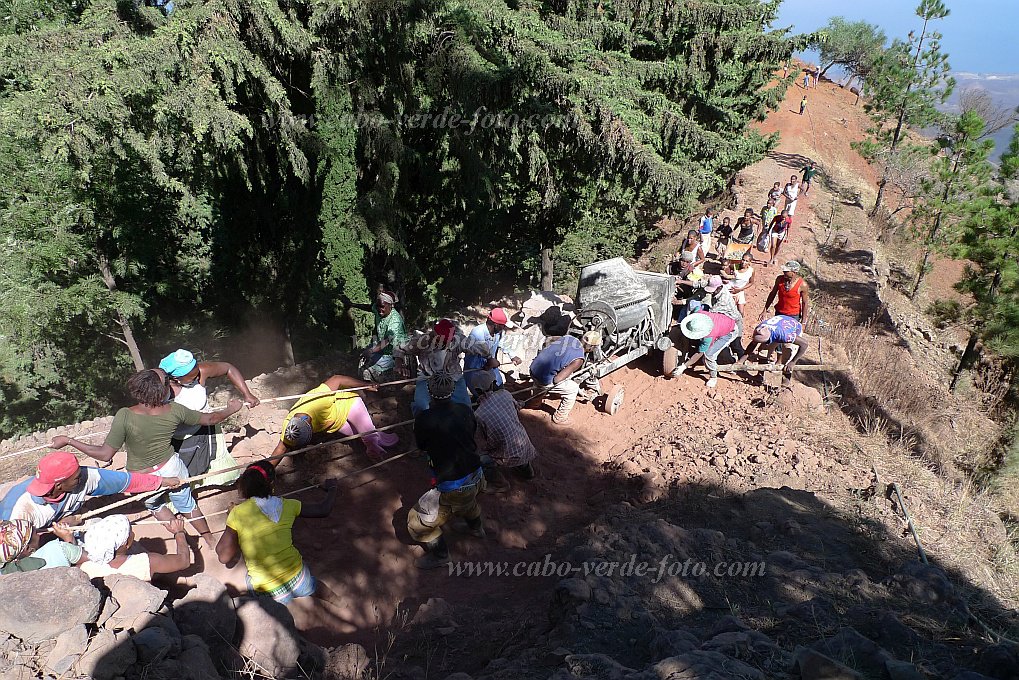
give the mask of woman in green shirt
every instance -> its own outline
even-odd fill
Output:
[[[174,396],[168,375],[160,368],[137,372],[127,382],[128,393],[139,403],[131,407],[121,408],[116,414],[110,431],[103,445],[93,445],[63,436],[54,437],[51,446],[58,448],[69,445],[97,460],[109,462],[121,447],[126,446],[127,454],[126,469],[130,472],[148,473],[163,477],[188,478],[188,470],[171,445],[172,436],[179,425],[215,426],[241,409],[242,402],[233,398],[225,410],[209,413],[201,413],[172,402]],[[214,548],[216,543],[202,512],[195,502],[189,484],[168,493],[176,511],[191,519],[194,527],[210,547]],[[145,504],[157,519],[168,523],[175,515],[166,504],[166,493],[147,498]]]

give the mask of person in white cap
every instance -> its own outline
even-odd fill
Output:
[[[720,352],[731,344],[737,337],[737,325],[735,320],[727,315],[714,312],[697,312],[686,317],[680,324],[682,335],[692,340],[700,340],[698,351],[677,367],[673,372],[673,377],[679,376],[703,357],[705,366],[709,372],[709,379],[706,384],[707,389],[713,389],[717,384],[718,366],[716,360]]]
[[[775,301],[774,315],[791,316],[805,326],[810,312],[809,287],[805,280],[799,274],[801,267],[800,263],[794,260],[790,260],[783,265],[781,275],[777,277],[774,285],[766,301],[764,310],[761,314],[759,320],[763,322],[768,316],[768,310]]]
[[[515,329],[516,325],[510,318],[505,309],[501,307],[493,307],[489,313],[485,322],[476,326],[468,336],[468,341],[474,345],[482,344],[488,347],[489,351],[487,356],[472,354],[466,355],[464,359],[464,371],[479,372],[484,369],[489,369],[495,381],[495,385],[501,386],[504,382],[504,377],[499,369],[500,363],[499,354],[500,350],[509,355],[512,362],[517,366],[522,362],[521,358],[502,346],[504,331]],[[475,392],[471,390],[472,395],[476,396]],[[470,390],[470,380],[467,386]]]
[[[570,334],[556,339],[539,352],[531,364],[530,370],[531,377],[536,386],[549,388],[538,394],[535,398],[545,395],[562,398],[551,420],[558,425],[567,423],[578,396],[590,400],[602,393],[598,379],[588,374],[582,379],[584,390],[582,395],[581,386],[573,377],[585,365],[587,353],[602,345],[602,335],[596,331],[587,331],[580,340]]]
[[[379,291],[375,304],[369,309],[374,315],[372,344],[361,352],[363,363],[361,376],[364,380],[377,382],[394,369],[393,349],[404,342],[407,338],[403,317],[395,308],[396,297],[394,293],[387,291]]]

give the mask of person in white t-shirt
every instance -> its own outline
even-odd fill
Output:
[[[786,201],[785,208],[790,216],[794,215],[797,201],[800,190],[799,183],[799,179],[797,175],[793,175],[785,186],[783,193]]]

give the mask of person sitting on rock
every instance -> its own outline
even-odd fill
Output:
[[[91,445],[63,436],[56,436],[50,445],[55,449],[68,445],[91,457],[108,463],[122,446],[127,448],[126,470],[168,478],[187,478],[188,469],[172,447],[172,437],[180,425],[217,425],[242,408],[242,402],[232,399],[225,410],[209,413],[201,413],[172,402],[171,377],[159,368],[136,372],[127,382],[128,393],[138,402],[135,406],[118,410],[103,445]],[[216,544],[203,514],[193,497],[190,485],[183,485],[169,492],[169,499],[176,511],[192,519],[193,526],[210,548]],[[173,518],[174,514],[166,503],[165,493],[146,499],[145,504],[157,519],[166,522]]]
[[[164,487],[170,489],[179,486],[179,478],[95,468],[80,465],[77,458],[71,453],[58,451],[47,455],[40,459],[34,476],[13,486],[0,502],[0,520],[28,520],[35,529],[43,529],[77,512],[89,498],[125,493],[130,494],[154,491]]]
[[[0,524],[0,573],[5,574],[51,568],[77,566],[86,560],[87,556],[80,547],[71,542],[59,539],[52,540],[40,547],[40,535],[28,520],[2,520]]]
[[[183,518],[174,518],[164,525],[175,539],[175,552],[166,554],[147,552],[136,543],[130,521],[126,515],[110,515],[89,526],[84,535],[84,546],[89,558],[79,566],[91,578],[101,578],[115,574],[129,575],[147,582],[159,574],[173,574],[187,569],[191,564],[191,551],[186,539]]]
[[[238,481],[238,490],[245,500],[231,509],[227,517],[225,530],[216,548],[220,563],[230,566],[242,555],[247,569],[247,586],[252,593],[269,597],[285,605],[296,598],[312,596],[316,593],[317,582],[293,543],[293,528],[298,519],[327,518],[333,510],[337,490],[335,480],[329,480],[321,485],[328,495],[317,504],[303,503],[297,499],[282,498],[274,494],[275,466],[267,461],[259,461],[247,467]]]
[[[484,489],[485,481],[476,442],[477,421],[471,407],[451,400],[458,380],[450,373],[434,373],[426,380],[432,406],[415,417],[414,429],[417,446],[426,453],[433,480],[433,489],[422,496],[408,514],[408,531],[412,539],[425,545],[425,554],[416,560],[416,567],[423,569],[439,568],[449,562],[448,548],[443,537],[442,528],[451,518],[459,517],[465,520],[470,534],[480,538],[485,538],[481,508],[477,501],[478,493]]]
[[[378,387],[375,383],[341,375],[333,375],[321,384],[308,392],[292,407],[283,422],[281,440],[270,456],[275,458],[295,449],[302,448],[310,444],[315,435],[339,433],[346,436],[365,433],[362,439],[371,460],[381,460],[386,454],[385,448],[393,446],[400,441],[397,435],[385,432],[378,432],[363,400],[354,392],[342,391],[349,388],[362,387],[370,391],[377,391]],[[278,464],[279,458],[273,463]]]
[[[767,361],[770,362],[773,353],[777,350],[780,355],[779,359],[783,368],[783,385],[791,385],[792,372],[796,364],[801,359],[808,348],[806,340],[802,337],[803,325],[793,317],[781,315],[776,315],[759,324],[755,329],[753,340],[747,349],[747,357],[759,348],[767,352]]]
[[[403,317],[395,308],[396,295],[390,291],[380,290],[373,305],[366,310],[374,314],[373,334],[370,346],[361,351],[362,365],[362,379],[370,381],[379,382],[395,368],[393,354],[394,348],[405,342],[407,337]],[[364,307],[356,304],[356,308],[362,309]]]
[[[587,331],[581,339],[568,335],[555,339],[537,354],[530,366],[531,377],[536,386],[545,388],[531,399],[537,400],[543,395],[562,398],[551,420],[558,425],[567,423],[578,396],[590,401],[602,393],[598,379],[589,374],[582,379],[583,386],[572,377],[584,366],[587,353],[601,346],[602,342],[601,334],[596,331]]]
[[[497,384],[490,372],[478,371],[470,375],[468,380],[471,391],[478,397],[478,406],[474,414],[478,424],[477,438],[489,491],[500,492],[509,488],[501,469],[511,469],[527,479],[533,478],[534,472],[531,463],[537,456],[537,452],[519,418],[520,403],[508,392]]]
[[[429,408],[430,398],[426,385],[427,377],[437,373],[446,373],[453,376],[456,382],[452,400],[467,406],[471,404],[461,364],[461,357],[473,355],[489,359],[491,350],[489,344],[465,337],[461,330],[450,319],[440,319],[433,327],[431,331],[411,337],[393,350],[397,373],[410,378],[411,367],[407,362],[416,356],[419,372],[410,412],[415,416]]]

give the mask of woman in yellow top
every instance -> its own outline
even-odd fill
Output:
[[[239,491],[246,500],[231,509],[226,520],[227,527],[216,548],[219,561],[225,565],[231,565],[242,555],[247,568],[247,582],[249,590],[256,594],[269,596],[284,605],[295,598],[315,595],[317,583],[293,543],[292,530],[297,518],[324,518],[329,516],[335,501],[336,487],[334,480],[329,480],[321,486],[329,493],[319,504],[304,504],[294,499],[284,499],[272,494],[276,468],[269,461],[260,461],[249,466],[238,480]]]
[[[357,433],[372,432],[362,437],[368,454],[374,461],[382,458],[386,455],[385,447],[391,447],[400,441],[394,433],[374,432],[375,426],[362,399],[353,392],[335,392],[354,387],[364,387],[372,391],[377,391],[377,384],[342,375],[333,375],[322,384],[306,393],[292,408],[283,423],[281,440],[272,453],[272,458],[281,455],[292,449],[307,446],[315,434],[338,432],[348,436]]]

